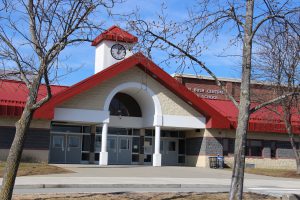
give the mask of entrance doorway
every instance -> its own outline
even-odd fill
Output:
[[[82,137],[81,135],[65,134],[52,134],[51,137],[50,159],[50,163],[64,163],[69,164],[80,163],[81,159],[81,143]]]
[[[124,136],[108,136],[107,141],[108,161],[108,163],[109,165],[114,164],[126,165],[131,164],[131,157],[132,153],[131,151],[132,141],[132,137]]]
[[[166,165],[169,166],[173,165],[178,165],[178,139],[176,138],[164,138],[161,140],[160,151],[161,149],[162,159],[162,165]]]

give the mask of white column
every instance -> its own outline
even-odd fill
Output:
[[[106,122],[103,123],[102,131],[101,148],[100,156],[99,165],[103,166],[108,165],[108,160],[107,143],[107,139],[108,123]]]
[[[155,126],[155,150],[153,156],[153,166],[161,166],[161,161],[160,146],[160,126]]]

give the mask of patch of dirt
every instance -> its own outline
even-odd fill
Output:
[[[67,170],[66,169],[55,166],[49,165],[45,163],[21,163],[19,168],[17,176],[21,176],[38,175],[54,174],[65,173],[73,173],[73,171]],[[0,177],[3,177],[5,166],[5,162],[0,162]]]
[[[118,193],[96,194],[86,194],[81,193],[77,194],[43,194],[35,195],[14,195],[12,200],[197,200],[201,199],[206,200],[224,200],[228,199],[228,193]],[[265,195],[250,193],[245,193],[243,199],[246,200],[279,200],[280,198],[273,197]]]

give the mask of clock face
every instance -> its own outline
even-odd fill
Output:
[[[116,60],[120,60],[124,58],[126,54],[126,50],[124,46],[120,44],[114,44],[111,48],[111,53],[112,57],[116,59]]]

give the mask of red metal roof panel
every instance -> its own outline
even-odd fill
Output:
[[[117,26],[112,26],[107,30],[103,32],[103,33],[96,37],[92,43],[92,46],[97,46],[101,41],[106,40],[122,42],[131,43],[136,43],[138,40],[139,39],[126,31],[122,29]]]

